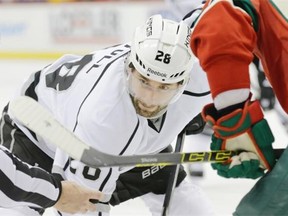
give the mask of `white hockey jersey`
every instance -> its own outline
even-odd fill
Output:
[[[201,111],[203,106],[211,101],[208,84],[205,73],[201,69],[199,65],[195,65],[192,71],[190,80],[183,94],[178,101],[170,105],[157,128],[152,121],[137,115],[126,88],[126,76],[124,70],[125,59],[130,50],[130,44],[123,44],[94,52],[85,56],[65,55],[57,61],[44,69],[32,75],[22,89],[21,94],[32,97],[45,107],[65,126],[72,131],[82,140],[97,149],[103,152],[116,155],[128,155],[156,153],[162,150],[172,143],[179,132]],[[55,171],[61,171],[65,178],[76,181],[91,188],[99,190],[109,195],[114,191],[116,181],[121,172],[125,172],[129,168],[121,168],[117,167],[96,169],[69,158],[64,152],[57,150],[54,161]],[[33,136],[28,130],[20,126],[36,145],[52,157],[54,157],[55,147],[38,137]]]

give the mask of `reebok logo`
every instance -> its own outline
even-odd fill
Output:
[[[150,68],[149,67],[147,71],[155,75],[167,78],[167,74],[156,71]]]

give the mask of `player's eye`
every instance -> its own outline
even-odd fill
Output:
[[[162,85],[158,87],[159,89],[164,90],[169,90],[170,88],[170,86],[166,85]]]
[[[145,79],[139,78],[138,77],[139,82],[143,85],[148,86],[149,84]]]

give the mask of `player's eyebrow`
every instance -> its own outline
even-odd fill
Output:
[[[145,77],[141,74],[138,72],[137,71],[137,76],[140,78],[146,80],[144,81],[148,81],[151,80]]]
[[[150,79],[145,77],[141,74],[138,72],[137,75],[138,77],[145,80],[146,81],[154,81]],[[173,84],[168,83],[160,83],[162,87],[163,86],[169,86]]]

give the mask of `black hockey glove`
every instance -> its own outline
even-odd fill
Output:
[[[186,129],[186,135],[190,135],[202,133],[204,128],[206,124],[206,123],[203,118],[200,112],[197,116],[196,116],[187,124]]]

